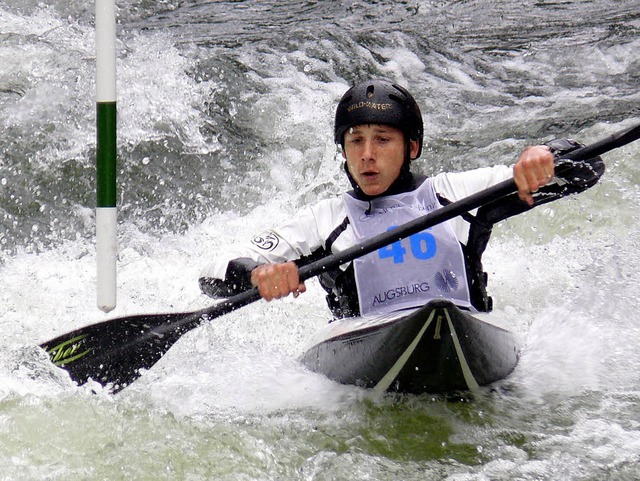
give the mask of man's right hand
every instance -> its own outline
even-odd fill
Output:
[[[300,293],[306,292],[306,287],[304,283],[299,280],[298,268],[294,262],[288,262],[277,264],[267,264],[259,266],[252,270],[251,275],[251,283],[258,288],[260,295],[267,301],[278,299],[285,297],[292,293],[296,299]]]

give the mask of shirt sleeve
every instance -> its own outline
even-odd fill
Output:
[[[442,173],[435,176],[433,180],[436,192],[452,202],[457,201],[497,184],[503,181],[513,177],[513,170],[512,166],[498,165],[491,167],[485,167],[463,172],[455,173]]]
[[[485,167],[463,172],[455,173],[443,173],[436,175],[433,179],[434,186],[436,193],[443,197],[451,202],[455,202],[499,183],[513,177],[513,170],[512,166],[499,165],[491,167]],[[462,217],[458,216],[450,221],[450,225],[453,229],[456,236],[462,244],[467,245],[470,225]],[[476,215],[477,209],[469,212],[473,215]]]
[[[201,271],[200,284],[206,294],[212,295],[216,292],[221,295],[231,295],[246,289],[251,270],[260,264],[294,261],[310,254],[322,247],[337,218],[342,211],[340,198],[332,198],[304,208],[298,214],[288,221],[275,228],[269,229],[253,237],[250,241],[223,247],[222,251]]]

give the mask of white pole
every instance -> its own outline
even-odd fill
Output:
[[[117,212],[116,203],[116,27],[115,0],[96,0],[96,52],[97,152],[96,156],[97,174],[96,238],[97,258],[97,307],[107,313],[116,307]]]

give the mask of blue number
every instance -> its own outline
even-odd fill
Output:
[[[400,241],[396,241],[391,244],[386,246],[379,249],[379,255],[380,259],[392,257],[395,264],[398,264],[404,262],[404,256],[406,253],[406,249],[402,245]]]
[[[414,257],[421,260],[426,260],[435,256],[437,249],[435,237],[427,231],[423,231],[409,237],[411,252]],[[397,241],[379,249],[378,252],[380,259],[392,258],[395,264],[403,263],[407,250],[402,246],[401,241]],[[390,231],[398,226],[392,226],[386,230]]]
[[[435,237],[430,232],[425,231],[409,236],[412,254],[418,259],[423,260],[429,259],[435,256],[437,249]]]

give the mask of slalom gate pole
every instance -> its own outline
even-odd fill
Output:
[[[115,0],[96,0],[96,92],[97,114],[96,118],[97,136],[97,151],[96,155],[97,173],[96,179],[97,195],[96,218],[97,289],[97,307],[106,313],[116,307],[116,267],[117,233],[116,184],[116,26]]]

